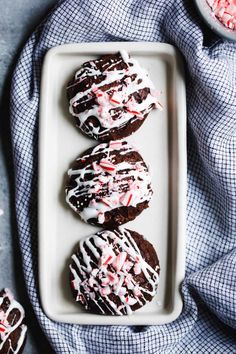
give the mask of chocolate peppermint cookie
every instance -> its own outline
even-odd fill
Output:
[[[153,193],[151,186],[151,180],[148,168],[139,153],[130,145],[124,141],[113,141],[98,145],[88,150],[73,163],[72,167],[68,172],[68,178],[65,189],[66,193],[66,200],[72,209],[81,216],[83,220],[91,224],[103,226],[109,228],[113,228],[132,220],[136,218],[143,210],[147,208]]]
[[[125,51],[121,51],[120,53],[105,55],[99,59],[90,61],[83,64],[81,68],[77,71],[73,80],[67,84],[67,94],[69,102],[69,111],[74,117],[76,125],[87,135],[101,141],[107,141],[121,139],[128,136],[133,133],[141,126],[151,110],[154,108],[162,109],[161,105],[158,101],[158,93],[148,75],[147,71],[143,69],[135,59],[131,58]]]
[[[159,280],[159,261],[154,247],[138,233],[133,231],[122,228],[118,228],[113,230],[104,230],[81,240],[77,252],[73,254],[70,266],[70,283],[74,299],[86,309],[94,313],[108,315],[127,315],[140,308],[152,300],[156,292]]]
[[[12,294],[9,289],[3,289],[0,293],[0,354],[20,354],[23,352],[24,346],[26,339],[27,326],[23,323],[25,315],[23,307],[15,300]]]

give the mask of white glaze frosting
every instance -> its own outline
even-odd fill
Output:
[[[105,212],[125,206],[131,206],[135,207],[139,204],[145,202],[149,202],[153,193],[151,187],[151,179],[149,171],[141,156],[138,154],[138,160],[129,161],[125,158],[137,150],[125,141],[113,141],[95,146],[89,156],[85,155],[77,159],[77,161],[83,161],[84,168],[72,168],[67,172],[71,179],[75,179],[73,183],[73,187],[66,187],[66,200],[73,210],[79,213],[83,220],[87,222],[91,218],[97,219],[96,223],[103,225],[105,218]],[[115,159],[117,154],[122,157],[122,162],[118,163]],[[94,162],[90,163],[86,162],[89,157],[93,157]],[[73,203],[76,197],[77,204]],[[92,175],[89,181],[86,179]],[[89,199],[89,203],[84,201]]]
[[[72,115],[78,118],[77,124],[85,133],[98,139],[107,135],[112,128],[121,128],[128,124],[137,120],[143,120],[148,113],[154,108],[163,109],[158,100],[159,93],[154,88],[154,86],[148,75],[147,71],[140,66],[137,60],[130,58],[127,52],[122,50],[119,57],[119,62],[112,59],[109,67],[104,71],[99,70],[94,61],[89,62],[91,67],[87,66],[82,68],[76,72],[75,79],[81,82],[89,76],[95,78],[104,75],[104,79],[98,84],[93,83],[92,86],[88,86],[86,90],[82,92],[77,92],[70,100],[69,110]],[[96,97],[95,103],[90,105],[89,108],[80,113],[76,113],[76,106],[83,102],[87,102]],[[136,102],[135,95],[141,89],[149,89],[149,92],[142,102]],[[87,119],[92,116],[95,117],[99,123],[99,126],[94,126],[91,122],[86,124]],[[117,71],[116,66],[123,61],[127,65],[122,69]],[[105,90],[104,85],[114,84],[111,88]],[[78,83],[76,82],[67,87],[70,88]]]
[[[85,238],[80,241],[79,252],[73,255],[70,269],[72,276],[72,281],[71,285],[76,294],[76,300],[81,302],[86,309],[91,309],[91,301],[100,313],[116,315],[130,314],[133,312],[132,307],[134,304],[138,308],[144,305],[155,295],[159,281],[159,265],[154,269],[145,261],[140,252],[140,251],[129,230],[123,228],[119,228],[112,231],[106,230]],[[146,280],[145,284],[139,282],[141,273]],[[116,295],[115,298],[109,294]]]
[[[14,298],[12,294],[9,289],[4,289],[4,292],[2,297],[0,297],[0,350],[1,350],[8,339],[9,339],[9,341],[10,347],[11,343],[9,337],[12,332],[16,330],[16,328],[20,326],[21,330],[20,336],[18,340],[17,347],[14,349],[11,347],[11,349],[13,353],[17,354],[20,350],[25,339],[26,334],[27,330],[27,326],[22,324],[22,322],[25,316],[25,313],[23,308]],[[19,320],[13,325],[8,321],[8,317],[11,312],[14,308],[15,309],[19,311],[20,315]],[[2,305],[5,300],[9,299],[9,304],[8,308],[5,313],[2,309]]]

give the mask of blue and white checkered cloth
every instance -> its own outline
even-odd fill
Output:
[[[16,180],[16,203],[17,217],[24,272],[29,296],[39,322],[56,353],[132,354],[173,353],[216,353],[229,354],[236,353],[236,44],[218,39],[201,21],[191,1],[177,0],[65,0],[59,2],[53,10],[30,38],[21,55],[13,77],[11,108],[11,121]],[[158,41],[171,43],[178,47],[186,61],[187,96],[188,106],[188,197],[187,220],[187,273],[182,289],[184,301],[184,310],[180,317],[171,324],[150,327],[84,326],[56,323],[45,317],[39,302],[37,270],[37,153],[41,64],[45,54],[50,47],[73,42],[120,41]]]

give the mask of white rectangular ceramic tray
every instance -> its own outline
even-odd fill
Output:
[[[40,113],[39,184],[39,274],[41,301],[45,313],[54,321],[83,324],[122,325],[141,325],[162,324],[170,322],[177,318],[181,312],[183,304],[179,290],[185,271],[185,218],[186,196],[186,108],[185,85],[182,61],[176,49],[169,44],[149,43],[114,42],[110,43],[70,44],[50,49],[46,55],[43,67],[41,92]],[[125,225],[144,235],[154,246],[159,256],[161,269],[159,286],[157,294],[153,301],[129,316],[106,316],[91,314],[84,311],[73,301],[69,286],[68,275],[68,265],[70,256],[80,238],[95,232],[97,228],[83,222],[65,203],[64,190],[65,174],[71,162],[86,149],[97,144],[94,140],[84,137],[74,125],[72,116],[68,113],[68,104],[65,91],[66,85],[80,65],[86,61],[97,58],[102,54],[116,52],[124,48],[147,69],[157,89],[161,91],[160,101],[164,107],[164,111],[153,110],[140,129],[127,140],[136,146],[151,169],[154,195],[149,208],[133,221]]]

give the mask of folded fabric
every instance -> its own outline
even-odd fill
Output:
[[[60,2],[31,36],[21,54],[13,77],[11,103],[11,122],[16,182],[16,210],[24,273],[29,297],[39,322],[56,353],[119,353],[149,353],[236,353],[236,144],[236,44],[221,40],[208,30],[199,17],[192,2],[181,0],[111,0],[66,0]],[[84,326],[56,323],[47,318],[43,312],[39,301],[37,267],[37,155],[41,66],[44,56],[48,49],[61,44],[74,42],[121,41],[159,41],[173,44],[182,52],[186,65],[188,113],[188,196],[187,219],[187,265],[186,278],[182,287],[184,302],[183,312],[177,320],[167,325],[146,327],[94,326]]]

